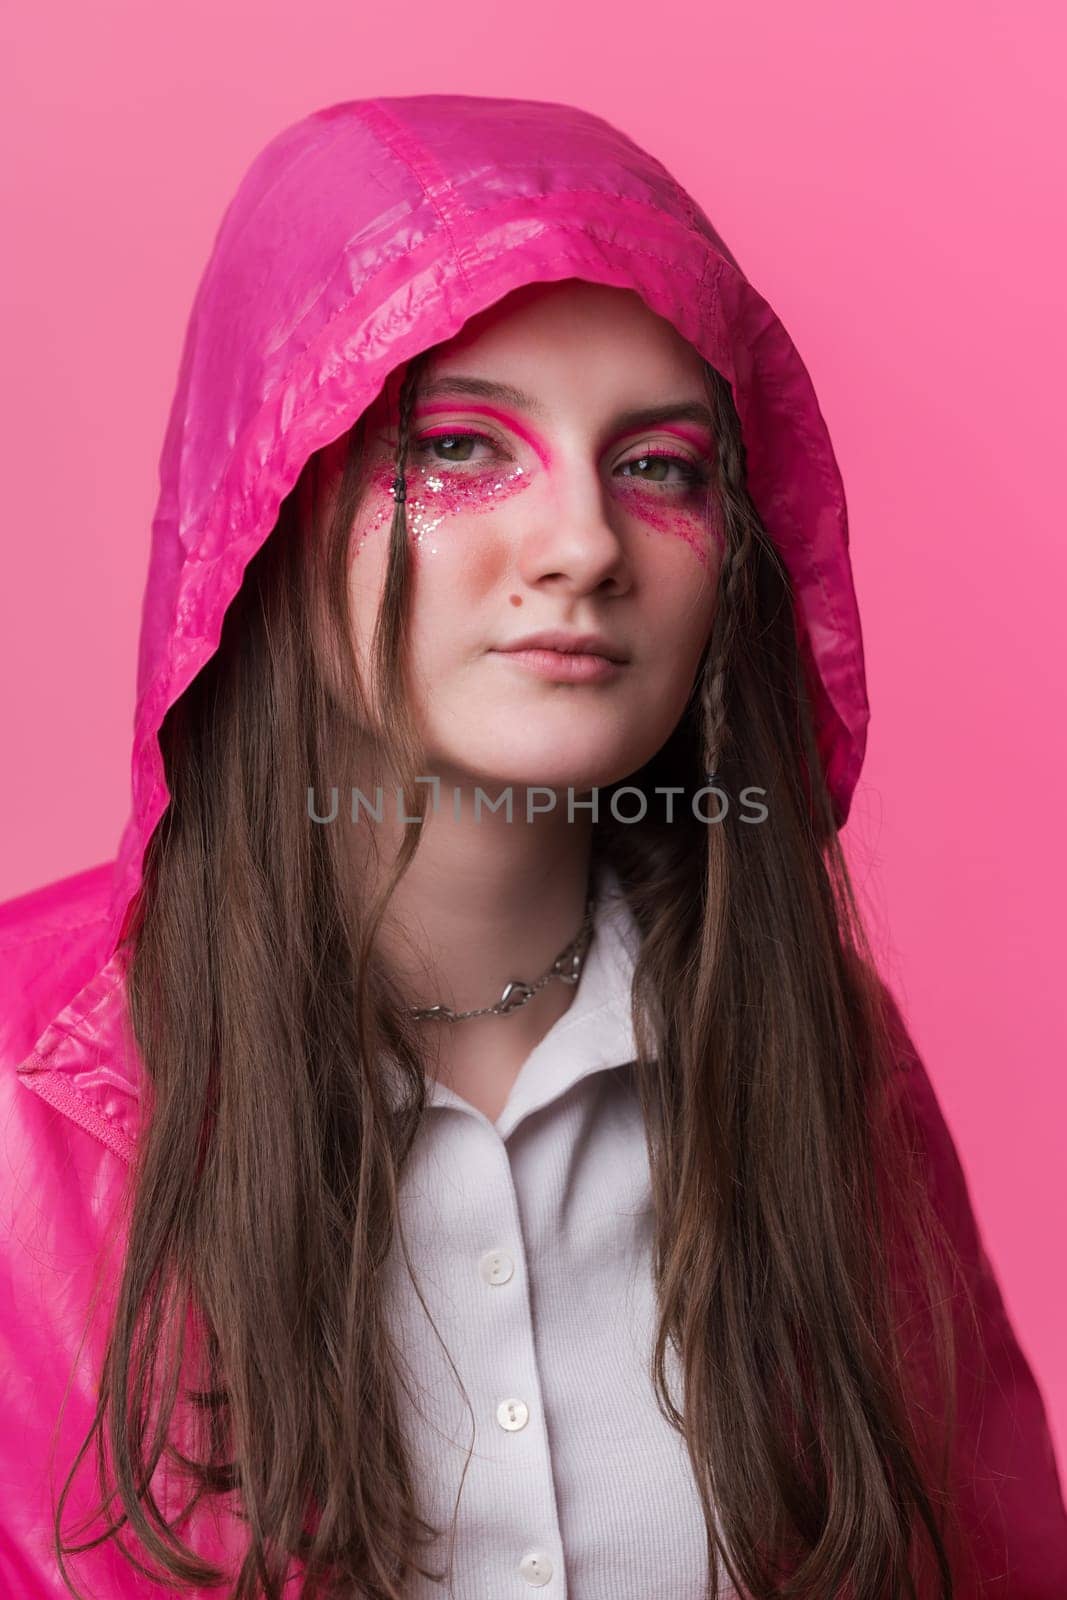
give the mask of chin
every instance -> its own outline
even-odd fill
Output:
[[[580,738],[580,729],[571,728],[565,734],[538,732],[527,726],[519,743],[513,730],[494,747],[488,745],[483,729],[461,759],[458,752],[442,752],[436,767],[427,770],[439,772],[443,784],[478,785],[490,795],[509,785],[515,789],[538,786],[565,792],[569,787],[576,792],[611,786],[637,770],[645,755],[620,749],[617,741],[605,739],[599,749],[595,737]]]

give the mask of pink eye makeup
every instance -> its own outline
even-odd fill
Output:
[[[430,431],[412,431],[407,456],[407,520],[412,543],[421,550],[436,554],[436,535],[447,517],[481,514],[511,498],[532,483],[532,473],[513,458],[499,440],[472,427],[440,425]],[[639,453],[628,456],[614,467],[611,475],[616,494],[627,512],[657,531],[681,536],[703,563],[707,558],[706,516],[711,470],[706,441],[682,428],[666,428],[699,453],[693,454],[644,440]],[[395,440],[383,436],[381,442],[391,455],[374,469],[371,482],[382,502],[356,546],[392,520]],[[544,446],[511,417],[490,407],[477,407],[478,412],[491,413],[530,445],[544,466],[550,462]],[[415,416],[434,411],[455,411],[455,406],[420,407]]]
[[[444,521],[450,516],[482,514],[526,488],[531,479],[522,464],[501,462],[499,449],[489,437],[464,429],[439,428],[434,434],[415,436],[410,440],[405,475],[407,482],[406,507],[409,534],[412,544],[421,551],[436,554],[435,536]],[[391,522],[395,468],[391,459],[376,467],[370,482],[383,502],[360,538],[355,554],[367,538]],[[471,442],[489,447],[492,454],[469,461],[451,459],[437,452],[452,446],[464,446]]]
[[[509,430],[535,452],[544,467],[550,466],[550,456],[546,446],[519,418],[494,406],[477,404],[467,404],[462,408],[474,414],[484,416]],[[444,402],[436,404],[424,403],[415,407],[413,421],[444,412],[455,411],[455,405]]]
[[[647,442],[638,455],[628,457],[614,470],[619,483],[619,498],[633,516],[658,532],[674,535],[688,545],[703,566],[708,564],[707,520],[710,515],[713,539],[721,546],[722,536],[718,505],[709,495],[712,467],[706,455],[696,458]],[[656,480],[630,470],[652,465],[663,470],[663,477]]]

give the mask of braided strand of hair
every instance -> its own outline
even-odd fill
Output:
[[[399,400],[398,438],[395,460],[395,474],[393,486],[395,504],[403,506],[406,502],[407,486],[405,467],[408,449],[411,416],[422,363],[415,357],[409,364],[401,385]]]

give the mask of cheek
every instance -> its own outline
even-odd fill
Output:
[[[463,560],[456,570],[457,585],[461,584],[464,595],[472,600],[499,590],[505,581],[509,560],[507,543],[503,539],[491,536],[487,533],[466,547]]]
[[[654,626],[663,637],[670,637],[676,643],[678,670],[684,677],[700,655],[710,635],[718,606],[721,553],[717,546],[707,550],[708,534],[704,533],[705,548],[701,551],[695,547],[701,531],[699,527],[690,531],[690,538],[676,537],[672,528],[657,531],[641,541],[640,576]]]
[[[454,616],[457,607],[499,590],[507,576],[510,549],[494,524],[480,515],[528,485],[529,478],[521,472],[457,484],[452,480],[416,467],[408,470],[406,510],[414,579],[413,600],[422,608],[439,600],[447,614]],[[350,609],[359,634],[366,634],[373,625],[385,579],[394,502],[392,496],[393,472],[388,464],[374,473],[366,506],[354,526],[348,554]],[[436,579],[428,590],[418,583],[418,573],[426,560],[432,561]]]

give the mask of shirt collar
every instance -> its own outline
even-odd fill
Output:
[[[637,1056],[631,1012],[631,982],[640,943],[639,928],[623,895],[615,869],[606,861],[598,867],[595,888],[593,934],[575,993],[567,1011],[552,1026],[524,1060],[503,1111],[493,1126],[505,1141],[523,1119],[544,1107],[592,1073],[629,1064]],[[482,1113],[441,1082],[430,1081],[428,1104],[457,1109],[488,1122]]]

